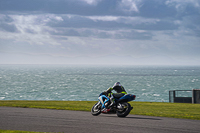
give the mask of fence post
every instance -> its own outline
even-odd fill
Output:
[[[193,105],[195,103],[200,103],[200,89],[193,89],[192,92],[193,93],[192,96],[192,101]]]

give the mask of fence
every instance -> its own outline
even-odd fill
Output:
[[[169,102],[180,103],[200,103],[200,89],[194,89],[192,90],[173,90],[169,91]]]

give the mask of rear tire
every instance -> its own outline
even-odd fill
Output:
[[[101,104],[102,103],[98,102],[95,104],[94,105],[91,110],[91,114],[94,116],[96,116],[100,114],[101,112]]]
[[[119,110],[116,111],[118,117],[125,117],[129,114],[132,109],[131,105],[128,103],[121,103],[121,104],[123,108]]]

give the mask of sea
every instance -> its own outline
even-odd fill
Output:
[[[135,101],[163,102],[169,102],[169,90],[185,90],[200,89],[200,66],[131,66],[127,65],[123,66],[107,65],[26,65],[22,65],[0,65],[0,100],[45,100],[68,101],[97,101],[100,93],[104,91],[113,86],[115,82],[121,82],[125,89],[128,93],[136,95]],[[185,91],[185,92],[178,95],[182,96],[192,96],[191,91]]]

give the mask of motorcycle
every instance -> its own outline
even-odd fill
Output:
[[[97,116],[102,113],[107,114],[117,114],[118,117],[126,117],[130,112],[133,108],[128,102],[134,100],[135,100],[136,96],[131,94],[127,94],[121,97],[115,97],[114,96],[116,105],[112,107],[112,106],[110,107],[111,102],[109,97],[108,96],[105,92],[102,92],[99,96],[98,100],[100,100],[95,104],[94,104],[91,110],[91,114],[94,116]]]

